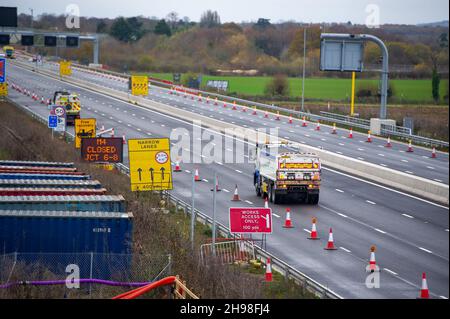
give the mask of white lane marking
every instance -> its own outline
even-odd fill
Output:
[[[153,134],[149,132],[147,132],[147,136],[148,134],[149,136]]]
[[[378,153],[379,156],[384,157],[385,155],[380,153],[379,155]]]
[[[405,173],[411,174],[415,174],[413,172],[409,171],[405,171]]]
[[[281,218],[281,216],[277,214],[273,213],[271,214],[277,218]]]
[[[345,146],[345,144],[343,143],[339,143],[340,146]]]
[[[374,228],[374,230],[383,234],[386,234],[386,232],[381,230],[377,228]]]
[[[365,161],[365,159],[361,157],[356,158],[360,160],[362,161]]]
[[[381,165],[380,163],[380,166],[387,167],[387,165],[382,163]]]
[[[186,170],[185,171],[186,173],[190,174],[191,172],[192,171]]]
[[[335,189],[337,192],[344,193],[344,191],[339,189]]]
[[[351,251],[341,246],[342,247],[338,247],[348,253],[351,253]]]
[[[303,229],[305,232],[310,233],[311,233],[311,231],[307,229]]]
[[[433,180],[441,183],[443,182],[443,181],[439,179],[435,179]]]
[[[449,229],[445,229],[446,232],[449,232]]]
[[[435,168],[430,166],[427,166],[428,169],[435,170]]]
[[[364,151],[364,149],[362,148],[358,148],[359,151]]]
[[[442,296],[438,296],[442,299],[448,299],[448,297],[444,296],[440,295]]]
[[[339,151],[338,151],[335,153],[342,155],[343,155],[343,153]]]
[[[348,218],[348,216],[344,214],[340,213],[336,213],[340,216],[346,218]]]
[[[242,174],[242,171],[236,169],[235,171],[240,174]]]
[[[225,165],[221,162],[216,162],[217,164],[222,166]]]
[[[321,141],[326,141],[326,139],[324,138],[322,138]]]
[[[210,182],[206,179],[203,179],[201,180],[207,183],[208,183]]]
[[[426,252],[430,254],[433,254],[433,252],[429,250],[422,247],[418,247],[419,249]]]
[[[230,191],[226,189],[223,189],[221,190],[227,193],[231,192]]]
[[[403,159],[402,162],[408,163],[410,161]]]
[[[406,214],[403,213],[402,216],[412,219],[414,219],[414,217],[410,215]]]
[[[253,205],[253,202],[246,200],[245,201],[246,203],[250,205]]]
[[[395,272],[387,268],[383,268],[384,270],[390,273],[395,276],[399,275]]]
[[[376,203],[372,201],[366,200],[366,202],[372,205],[376,205]]]

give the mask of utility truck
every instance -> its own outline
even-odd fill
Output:
[[[315,153],[301,152],[301,145],[294,143],[266,143],[266,144],[256,144],[254,182],[257,196],[262,196],[277,205],[283,201],[303,201],[309,204],[317,205],[319,201],[319,193],[321,181],[321,163],[319,157]]]
[[[81,110],[81,104],[77,94],[64,91],[55,91],[53,99],[53,105],[64,106],[66,113],[66,121],[67,125],[71,124],[74,125],[75,119],[79,119]]]

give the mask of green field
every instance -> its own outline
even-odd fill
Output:
[[[309,99],[332,100],[345,100],[349,98],[351,93],[351,79],[317,78],[307,78],[305,84],[305,97]],[[395,91],[395,96],[399,102],[418,102],[433,103],[431,92],[431,79],[421,80],[396,80],[389,81],[393,84]],[[202,81],[202,85],[206,85],[207,80],[229,80],[229,92],[235,92],[239,94],[250,95],[255,96],[264,94],[264,89],[267,83],[272,78],[268,77],[250,77],[228,76],[203,76]],[[302,80],[298,78],[289,78],[291,97],[301,97]],[[152,73],[150,76],[162,79],[173,80],[172,74],[162,73]],[[447,94],[446,87],[448,84],[448,80],[442,80],[440,89],[442,97]],[[357,83],[370,82],[378,85],[378,80],[357,80]]]

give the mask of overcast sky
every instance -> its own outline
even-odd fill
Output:
[[[129,0],[125,1],[103,0],[38,0],[1,0],[1,6],[17,6],[20,13],[30,13],[30,8],[34,9],[35,16],[45,12],[47,13],[64,14],[66,10],[66,6],[70,4],[78,4],[81,16],[109,17],[142,15],[148,17],[154,16],[160,18],[165,17],[169,12],[174,11],[181,17],[187,16],[193,21],[199,21],[202,12],[208,9],[217,10],[223,22],[230,22],[255,21],[260,17],[268,18],[273,22],[293,20],[300,22],[350,22],[361,24],[365,23],[367,15],[366,8],[368,4],[377,4],[380,9],[380,23],[413,24],[449,20],[449,0],[239,0]]]

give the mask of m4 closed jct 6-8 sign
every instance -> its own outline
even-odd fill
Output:
[[[103,163],[121,163],[123,159],[123,138],[85,138],[81,140],[81,153],[82,159],[88,162]]]

